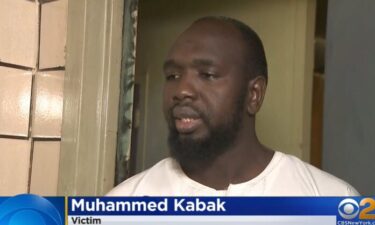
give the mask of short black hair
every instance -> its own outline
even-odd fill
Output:
[[[212,20],[226,22],[232,25],[239,30],[243,37],[246,45],[246,57],[247,57],[246,61],[248,62],[245,66],[250,74],[251,78],[258,76],[263,76],[267,82],[268,78],[268,71],[266,58],[264,48],[261,40],[257,33],[250,27],[244,23],[236,19],[231,18],[222,16],[207,16],[198,19],[193,22],[195,23],[206,20]]]

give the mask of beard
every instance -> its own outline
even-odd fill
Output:
[[[170,149],[170,155],[186,170],[191,170],[207,168],[212,164],[217,157],[228,151],[235,141],[242,124],[245,98],[246,96],[246,88],[240,95],[231,114],[230,114],[217,125],[213,125],[209,119],[209,116],[196,109],[195,110],[199,115],[207,129],[209,133],[203,138],[182,137],[177,130],[172,118],[173,107],[169,112],[169,133],[168,142]]]

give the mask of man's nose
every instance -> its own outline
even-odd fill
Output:
[[[191,100],[195,100],[197,96],[197,91],[195,82],[193,77],[189,74],[185,74],[178,80],[177,85],[173,99],[176,101]]]

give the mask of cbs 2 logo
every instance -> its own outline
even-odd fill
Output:
[[[353,199],[347,198],[343,200],[342,200],[339,205],[338,207],[338,211],[341,217],[345,219],[352,219],[356,217],[359,213],[359,219],[364,220],[375,220],[375,199],[373,198],[363,198],[359,203],[359,204]]]

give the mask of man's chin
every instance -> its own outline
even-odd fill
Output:
[[[214,160],[220,152],[215,150],[211,148],[210,144],[210,140],[207,138],[203,138],[195,137],[191,135],[182,135],[178,134],[177,137],[172,138],[171,136],[169,139],[169,144],[171,157],[173,157],[176,161],[180,163],[181,166],[186,169],[201,168],[205,166],[209,166]]]
[[[207,141],[208,137],[203,135],[200,135],[196,132],[192,132],[188,133],[178,133],[177,136],[178,140],[181,144],[182,145],[186,145],[184,144],[190,145],[197,146],[206,141]]]
[[[194,152],[182,152],[178,150],[171,150],[171,157],[175,159],[180,165],[183,169],[188,170],[203,169],[206,167],[210,166],[213,161],[214,161],[213,158],[209,157],[205,157],[205,155],[193,153]]]
[[[184,134],[177,131],[177,129],[170,129],[170,133],[168,138],[168,142],[171,156],[179,162],[184,169],[202,169],[211,165],[216,160],[218,156],[222,155],[224,152],[229,150],[234,141],[238,131],[237,126],[224,126],[215,128],[200,129],[188,134]]]

